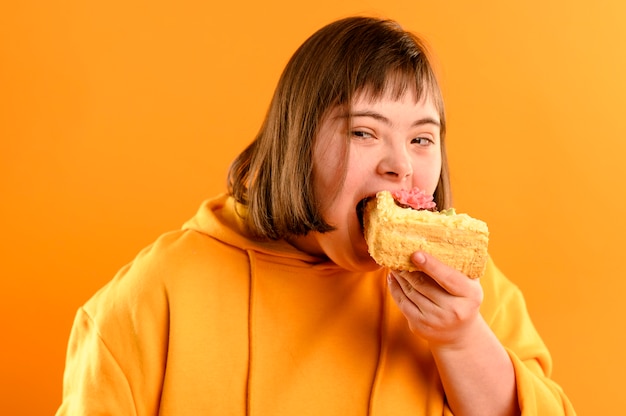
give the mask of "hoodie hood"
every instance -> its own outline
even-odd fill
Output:
[[[325,268],[338,266],[326,259],[320,258],[301,251],[284,240],[262,240],[254,239],[248,230],[243,219],[247,212],[247,208],[236,202],[229,194],[221,194],[202,203],[195,216],[183,225],[183,230],[192,230],[209,236],[229,245],[248,251],[253,251],[278,257],[288,261],[297,261]]]

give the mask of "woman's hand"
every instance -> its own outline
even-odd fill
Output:
[[[392,271],[389,277],[389,283],[392,296],[401,311],[407,319],[411,330],[425,339],[433,346],[462,346],[466,337],[471,337],[471,333],[480,318],[479,309],[483,299],[483,291],[478,279],[470,279],[458,271],[442,263],[435,258],[423,252],[415,252],[412,257],[413,262],[420,270],[416,272],[406,272]]]
[[[389,277],[389,284],[392,297],[408,321],[411,330],[428,341],[433,357],[438,369],[449,406],[455,415],[518,415],[520,411],[517,402],[516,381],[512,363],[505,349],[479,313],[479,309],[483,299],[483,291],[479,281],[471,279],[427,254],[416,251],[411,259],[418,268],[418,272],[392,272]]]

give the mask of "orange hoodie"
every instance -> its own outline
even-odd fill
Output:
[[[384,270],[370,273],[353,273],[303,253],[283,241],[260,242],[248,239],[232,199],[224,195],[206,202],[182,230],[164,234],[119,273],[78,311],[70,337],[64,381],[63,401],[56,415],[287,415],[450,415],[436,367],[425,342],[412,334],[388,293]],[[529,318],[521,292],[490,262],[482,282],[485,297],[481,312],[510,354],[516,373],[519,401],[524,415],[548,415],[575,414],[562,389],[549,379],[552,359]]]

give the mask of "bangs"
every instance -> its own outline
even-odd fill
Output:
[[[381,77],[376,76],[368,80],[366,78],[364,84],[349,92],[349,96],[354,97],[357,95],[361,95],[367,100],[372,102],[387,97],[393,100],[398,100],[407,93],[412,93],[416,103],[424,99],[431,99],[437,110],[441,115],[443,112],[443,102],[438,84],[436,80],[429,71],[417,71],[412,68],[410,69],[399,69],[389,71]]]
[[[333,80],[334,90],[338,94],[333,101],[337,104],[348,105],[357,94],[364,94],[366,99],[376,100],[386,97],[396,100],[408,92],[413,92],[416,102],[429,97],[442,117],[444,106],[440,87],[430,61],[428,50],[424,42],[412,33],[404,31],[396,24],[385,22],[377,28],[376,33],[362,33],[348,38],[341,48],[340,58],[334,67],[342,69]]]

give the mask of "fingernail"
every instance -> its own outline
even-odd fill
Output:
[[[416,262],[422,264],[426,262],[426,258],[424,254],[421,252],[419,252],[415,254],[415,258],[414,256]]]

